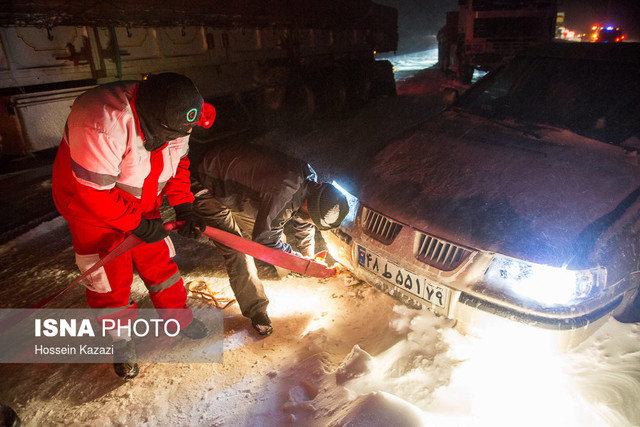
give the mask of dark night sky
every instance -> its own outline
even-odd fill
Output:
[[[565,24],[571,30],[579,32],[587,32],[593,24],[620,26],[630,40],[640,41],[640,0],[558,0],[558,11],[565,11]],[[445,23],[446,10],[457,10],[458,0],[373,0],[374,2],[398,8],[400,41],[399,54],[403,51],[414,50],[414,46],[432,42],[435,34]]]

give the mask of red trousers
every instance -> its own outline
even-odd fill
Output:
[[[186,305],[187,294],[177,266],[171,258],[174,254],[173,244],[168,238],[159,242],[148,244],[143,242],[128,252],[119,256],[91,275],[94,280],[102,282],[107,281],[111,291],[104,293],[97,292],[87,289],[86,296],[89,306],[93,308],[113,308],[113,315],[107,317],[135,320],[137,304],[130,299],[134,267],[147,288],[152,302],[156,309],[181,309],[174,312],[162,310],[163,317],[170,317],[178,321],[183,329],[192,322],[193,315]],[[79,270],[84,271],[122,242],[126,236],[123,232],[113,229],[97,227],[67,218],[72,236]]]

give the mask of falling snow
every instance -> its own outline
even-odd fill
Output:
[[[537,342],[500,334],[481,339],[457,333],[453,322],[424,309],[414,310],[345,273],[331,280],[296,277],[264,281],[275,333],[265,339],[256,334],[235,304],[224,310],[224,364],[142,364],[140,376],[125,384],[114,375],[111,364],[22,364],[0,365],[0,401],[13,407],[27,426],[54,425],[127,426],[131,425],[302,426],[484,426],[640,426],[640,323],[623,324],[611,319],[582,345],[567,354],[553,354]],[[348,185],[356,185],[358,167],[388,139],[437,112],[434,93],[444,84],[452,84],[428,69],[398,84],[399,97],[380,99],[352,117],[301,132],[272,132],[253,141],[286,149],[296,146],[295,154],[308,159],[323,179],[340,177]],[[58,216],[0,247],[3,306],[25,307],[47,296],[77,277],[66,223]],[[176,237],[177,261],[186,282],[203,279],[223,295],[232,295],[219,253],[213,246]],[[83,289],[77,286],[53,302],[54,307],[85,307]],[[134,281],[133,297],[143,308],[150,305],[142,282]],[[206,306],[207,302],[192,296],[188,303],[194,307]]]

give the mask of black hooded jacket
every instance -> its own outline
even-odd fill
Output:
[[[307,187],[316,182],[317,176],[314,170],[305,162],[268,147],[249,144],[229,144],[216,147],[207,153],[199,166],[198,173],[201,184],[221,203],[233,211],[241,212],[255,218],[252,240],[263,245],[291,252],[291,246],[280,241],[285,223],[292,219],[299,250],[306,256],[314,254],[305,252],[308,247],[313,251],[314,225],[303,220],[299,211],[303,204],[307,195]]]

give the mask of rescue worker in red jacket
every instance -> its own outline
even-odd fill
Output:
[[[318,183],[315,171],[305,162],[270,148],[251,144],[218,145],[207,153],[198,169],[199,183],[195,184],[196,199],[194,203],[194,211],[206,220],[207,225],[242,236],[243,232],[255,242],[290,253],[294,252],[291,246],[283,240],[284,225],[289,221],[293,226],[297,255],[313,258],[315,229],[326,230],[339,226],[348,213],[349,209],[346,197],[330,183]],[[231,285],[243,315],[251,319],[253,327],[262,335],[270,335],[273,329],[266,310],[269,302],[251,257],[222,245],[217,244],[224,258]]]
[[[177,266],[172,259],[174,248],[162,222],[159,209],[165,195],[176,213],[176,219],[185,223],[178,231],[181,235],[196,238],[205,227],[203,220],[193,213],[188,152],[189,135],[196,125],[210,127],[215,117],[215,108],[206,103],[191,80],[176,73],[161,73],[140,81],[124,81],[107,84],[91,89],[77,98],[69,115],[53,167],[52,190],[57,209],[68,222],[79,268],[83,273],[132,233],[144,241],[129,252],[116,258],[89,276],[85,282],[87,303],[93,308],[112,308],[114,318],[135,320],[137,304],[130,300],[134,266],[147,288],[153,305],[160,309],[175,309],[174,318],[180,323],[182,335],[196,340],[207,335],[207,327],[193,315],[186,305],[187,294]],[[120,339],[114,336],[114,367],[117,374],[127,380],[139,374],[134,344],[130,338]],[[125,359],[127,363],[115,363],[118,359]]]

